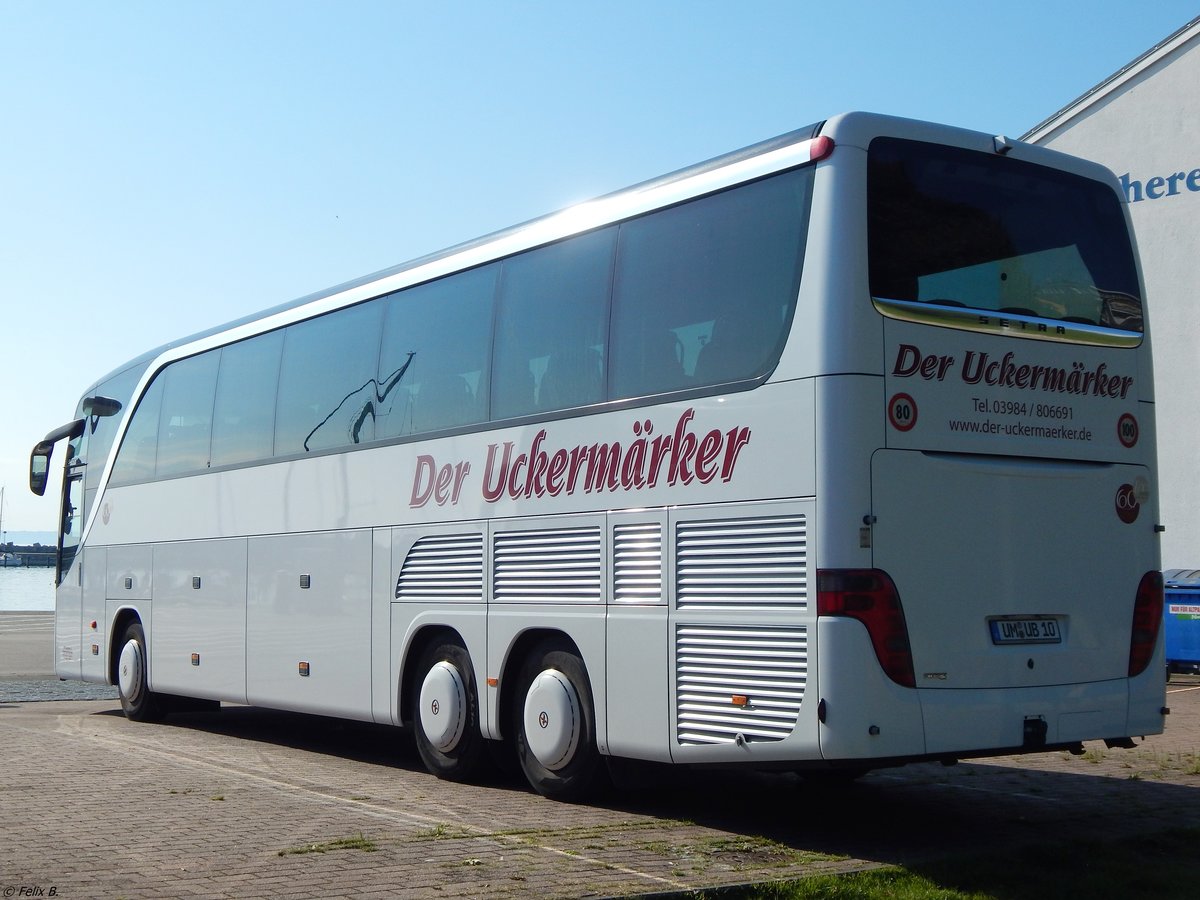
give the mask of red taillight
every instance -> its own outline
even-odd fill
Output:
[[[1128,672],[1130,677],[1140,675],[1149,665],[1156,646],[1164,609],[1164,589],[1162,573],[1152,570],[1142,577],[1137,590],[1133,615]]]
[[[863,623],[867,629],[880,665],[889,678],[902,686],[915,687],[913,663],[904,615],[897,589],[889,576],[881,570],[819,570],[817,574],[817,610],[819,616],[841,616],[853,618]]]

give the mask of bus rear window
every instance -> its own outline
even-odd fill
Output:
[[[1108,186],[1081,176],[993,154],[900,139],[878,138],[870,144],[868,166],[869,273],[871,293],[878,300],[977,309],[1009,316],[1026,316],[1138,333],[1143,329],[1142,305],[1132,250],[1119,197]]]

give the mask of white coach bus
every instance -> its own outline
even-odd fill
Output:
[[[1116,180],[1102,167],[998,137],[870,114],[849,114],[151,351],[93,385],[69,422],[34,448],[30,486],[45,490],[53,444],[66,441],[55,641],[57,674],[117,686],[128,717],[145,721],[198,701],[249,704],[411,727],[428,770],[447,779],[471,779],[494,742],[508,742],[536,791],[567,800],[586,796],[604,774],[606,758],[849,773],[905,762],[1070,748],[1094,738],[1121,745],[1164,728],[1164,687],[1150,343],[1129,226]]]

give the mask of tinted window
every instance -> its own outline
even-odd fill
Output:
[[[170,365],[156,378],[138,406],[118,457],[114,483],[241,463],[601,403],[749,380],[768,374],[778,358],[794,311],[804,248],[813,170],[806,167],[696,200],[306,321]]]
[[[608,228],[526,253],[503,262],[495,351],[492,418],[504,418],[601,402],[605,398],[604,379],[608,297],[616,228]]]
[[[167,367],[161,377],[164,381],[162,407],[159,426],[156,473],[159,477],[202,470],[208,467],[214,394],[220,350],[177,361]]]
[[[689,387],[733,382],[767,374],[779,356],[793,314],[803,255],[813,169],[805,168],[661,211],[622,225],[613,300],[613,392],[617,397],[635,397]]]
[[[144,365],[125,370],[97,387],[91,394],[116,401],[122,406],[119,414],[108,416],[85,416],[82,401],[77,413],[78,417],[87,419],[84,438],[84,461],[88,463],[85,478],[85,483],[88,494],[96,489],[118,427],[127,414],[131,395],[144,369]]]
[[[487,378],[493,300],[498,265],[491,265],[411,288],[387,298],[379,372],[373,398],[378,438],[386,438],[480,422],[486,419]]]
[[[1142,331],[1141,301],[1131,247],[1119,197],[1110,187],[1086,178],[1002,156],[918,142],[879,138],[871,142],[868,160],[868,210],[871,295],[882,299],[974,308]]]
[[[125,433],[114,466],[112,482],[116,484],[146,480],[154,477],[164,374],[160,372],[141,398]]]
[[[246,462],[267,458],[272,455],[276,394],[284,332],[276,331],[224,347],[221,352],[219,373],[217,381],[212,437],[211,464],[215,466]]]
[[[75,474],[66,479],[66,496],[62,499],[59,546],[60,551],[55,583],[61,585],[65,575],[72,565],[80,544],[84,522],[84,491],[82,474]]]
[[[382,303],[374,302],[349,308],[288,327],[285,333],[276,415],[274,454],[283,455],[351,445],[371,440],[374,436],[373,404],[374,382],[379,349]]]

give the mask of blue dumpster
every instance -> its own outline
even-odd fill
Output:
[[[1200,570],[1175,569],[1164,572],[1165,592],[1164,627],[1167,670],[1171,672],[1200,672]]]

